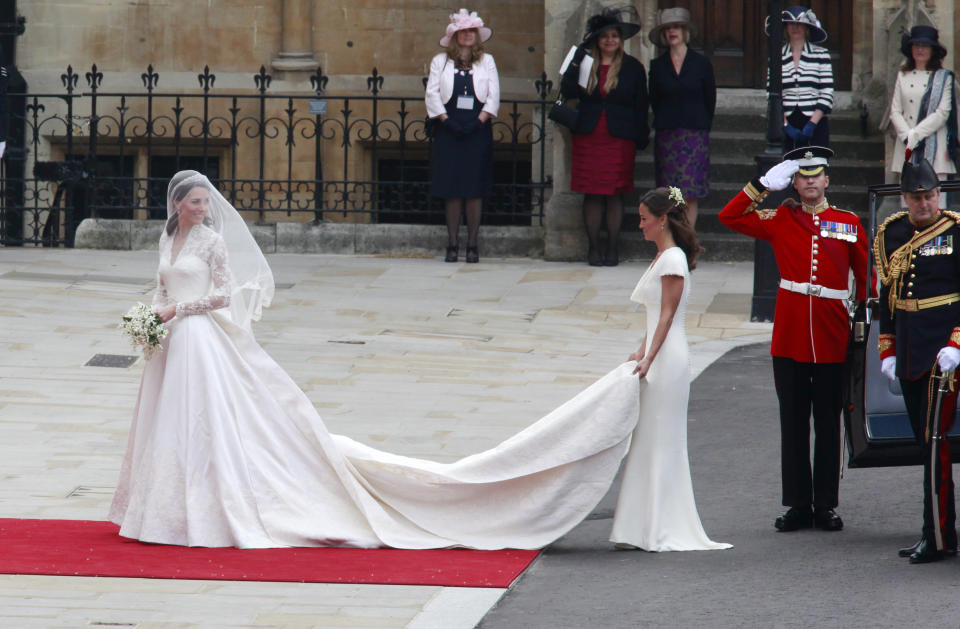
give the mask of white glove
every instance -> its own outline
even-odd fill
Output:
[[[880,369],[883,374],[892,381],[896,381],[896,358],[893,356],[889,356],[882,360]]]
[[[769,190],[775,191],[784,190],[791,184],[793,176],[799,169],[799,164],[797,160],[786,160],[781,163],[774,166],[770,169],[760,179],[760,183]]]
[[[911,129],[907,134],[906,144],[906,148],[913,150],[917,145],[922,138],[920,138],[918,133],[915,129]]]
[[[939,351],[937,356],[938,364],[943,372],[953,372],[960,364],[960,349],[950,346],[946,346]]]

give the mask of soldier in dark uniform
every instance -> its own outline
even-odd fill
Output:
[[[845,361],[850,328],[847,306],[849,271],[853,269],[858,300],[865,299],[868,241],[856,214],[829,206],[824,193],[830,181],[826,171],[831,149],[811,146],[789,151],[784,161],[750,183],[720,211],[719,219],[732,230],[771,242],[781,277],[775,312],[771,349],[775,384],[780,406],[783,505],[790,508],[774,522],[779,531],[792,531],[813,526],[830,531],[841,530],[844,524],[836,512],[841,461],[842,370]],[[756,209],[770,191],[786,189],[791,183],[801,200],[788,199],[775,209]],[[815,438],[812,470],[810,452],[810,423],[812,409]]]
[[[923,501],[923,525],[921,538],[915,545],[900,550],[900,556],[909,557],[911,563],[928,563],[957,553],[954,491],[947,434],[952,426],[957,401],[956,370],[960,358],[960,213],[939,210],[939,182],[932,165],[925,159],[916,164],[907,159],[902,170],[901,191],[908,210],[890,216],[878,229],[873,249],[882,285],[879,302],[879,348],[882,372],[892,380],[898,377],[914,434],[924,452]],[[943,395],[940,407],[935,402],[940,384],[952,384],[953,391]],[[947,380],[936,377],[942,373]]]

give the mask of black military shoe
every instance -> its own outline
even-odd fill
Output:
[[[813,517],[815,526],[820,529],[827,531],[838,531],[843,529],[843,522],[839,515],[832,509],[823,509],[821,510],[816,510]]]
[[[939,561],[947,557],[946,552],[935,548],[935,545],[924,538],[921,541],[916,550],[909,558],[909,563],[914,564],[929,563]]]
[[[776,518],[775,523],[775,528],[782,532],[788,532],[811,527],[813,522],[812,514],[809,508],[804,509],[795,507],[790,507],[784,514]]]
[[[907,558],[917,551],[917,550],[925,540],[922,536],[917,542],[912,545],[908,547],[902,548],[898,550],[898,556],[903,558]]]

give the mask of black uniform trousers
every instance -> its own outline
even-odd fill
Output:
[[[842,363],[809,363],[773,356],[774,380],[780,408],[781,432],[781,460],[783,505],[796,508],[832,509],[838,505],[841,446],[840,432],[842,404]],[[810,455],[810,422],[812,408],[815,442],[812,471]]]
[[[957,394],[956,390],[943,399],[941,411],[943,419],[939,432],[942,439],[926,439],[928,421],[929,389],[929,371],[917,380],[900,379],[901,389],[914,434],[923,451],[923,536],[932,544],[935,540],[935,528],[939,525],[944,547],[957,548],[957,538],[955,526],[956,514],[949,440],[945,437],[952,427],[956,412]],[[932,508],[934,499],[938,504],[939,522],[935,521]]]

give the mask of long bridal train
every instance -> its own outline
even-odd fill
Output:
[[[234,325],[225,310],[174,318],[163,351],[147,362],[110,519],[121,526],[120,535],[150,542],[192,546],[235,546],[243,548],[331,545],[410,548],[466,547],[480,549],[539,548],[557,539],[586,517],[609,488],[637,426],[645,382],[630,374],[635,363],[624,363],[539,421],[492,449],[447,465],[381,452],[343,436],[330,435],[310,400],[244,328]],[[667,535],[648,550],[715,548],[702,531],[693,500],[684,442],[681,460],[673,450],[659,455],[655,443],[644,448],[645,456],[668,456],[684,473],[664,490],[688,499],[683,519],[696,530],[679,540]],[[204,295],[208,285],[207,265],[193,255],[190,241],[172,266],[166,253],[160,269],[169,298],[189,303]],[[672,515],[660,524],[667,529],[681,525]],[[675,419],[685,429],[685,414]]]

